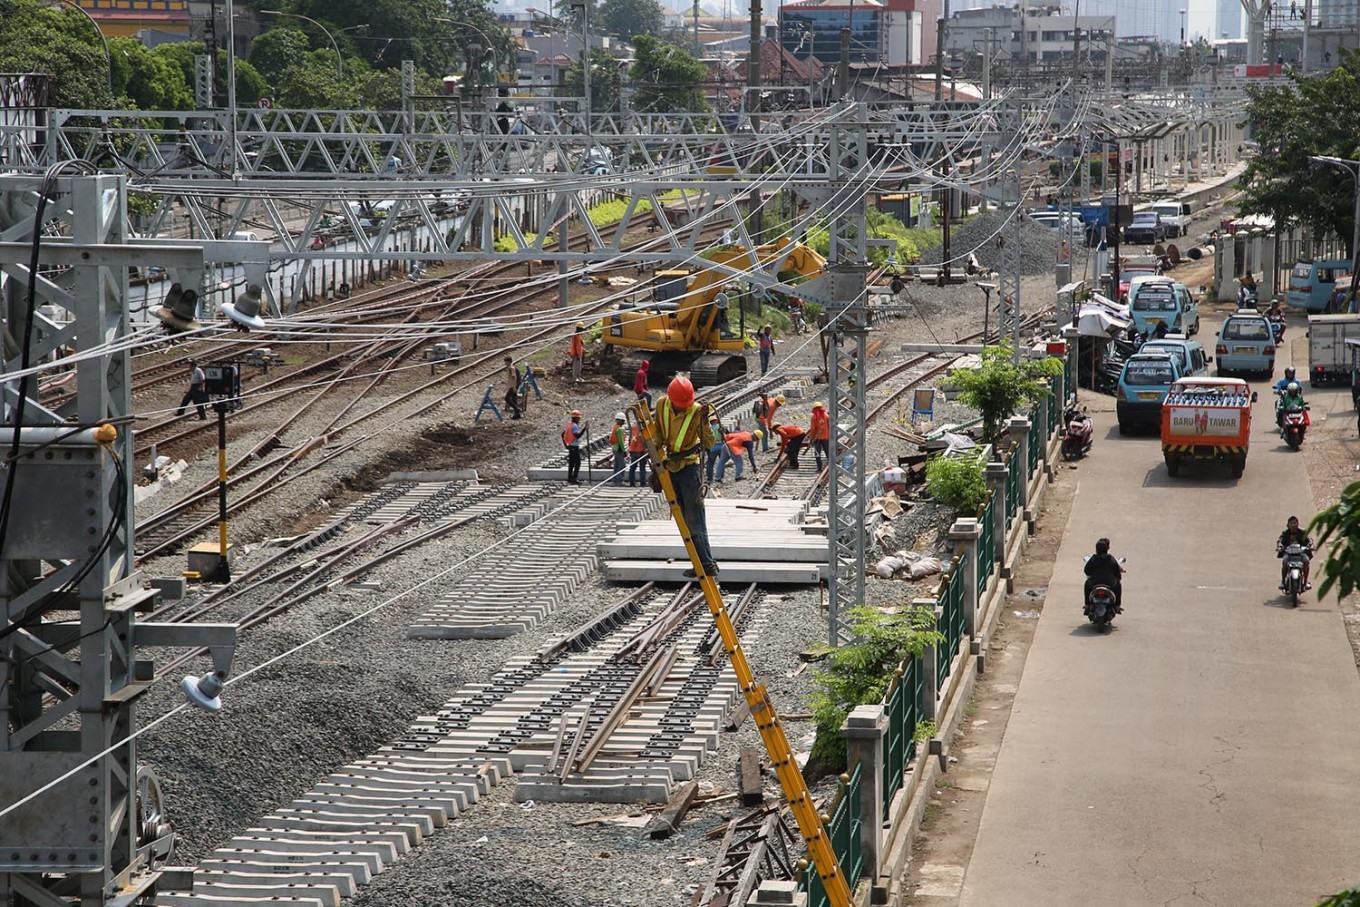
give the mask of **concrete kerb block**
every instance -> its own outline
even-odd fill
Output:
[[[808,894],[798,891],[798,885],[795,881],[764,881],[755,892],[753,898],[747,903],[753,907],[808,907]]]

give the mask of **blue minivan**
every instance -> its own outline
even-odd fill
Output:
[[[1254,309],[1239,309],[1224,320],[1219,332],[1215,349],[1218,376],[1241,376],[1254,372],[1269,377],[1274,369],[1276,351],[1272,329],[1266,317]]]
[[[1351,273],[1353,263],[1349,260],[1324,260],[1320,261],[1298,261],[1291,270],[1286,298],[1289,305],[1317,313],[1327,312],[1330,301],[1335,291],[1337,278]]]
[[[1159,324],[1165,324],[1169,332],[1183,333],[1187,336],[1197,333],[1199,329],[1199,315],[1198,306],[1188,289],[1182,284],[1161,275],[1134,278],[1129,289],[1129,311],[1135,330],[1145,337],[1151,336]]]
[[[1136,427],[1160,427],[1161,408],[1172,384],[1181,377],[1179,357],[1169,350],[1139,351],[1127,360],[1121,373],[1116,390],[1118,430],[1122,436]]]
[[[1212,357],[1207,357],[1201,344],[1180,334],[1168,334],[1162,338],[1145,342],[1139,347],[1138,352],[1169,352],[1176,356],[1181,377],[1191,377],[1207,373]]]

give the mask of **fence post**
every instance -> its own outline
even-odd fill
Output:
[[[878,873],[880,853],[880,840],[884,821],[883,808],[883,794],[885,783],[885,767],[883,757],[883,746],[888,728],[888,718],[883,705],[860,705],[852,710],[841,730],[841,734],[847,742],[848,764],[852,769],[858,763],[861,768],[859,795],[859,807],[861,816],[860,841],[863,860],[862,878],[875,878]]]
[[[993,497],[992,526],[994,557],[997,565],[998,577],[1002,579],[1008,579],[1006,568],[1007,535],[1006,531],[1007,515],[1007,505],[1006,486],[1008,470],[1004,463],[988,463],[985,468],[985,478],[989,489]]]
[[[1027,534],[1034,535],[1033,515],[1028,506],[1028,487],[1032,477],[1029,470],[1029,447],[1037,440],[1032,436],[1030,419],[1023,417],[1015,417],[1010,420],[1008,426],[1009,433],[1015,440],[1015,447],[1017,454],[1015,461],[1020,475],[1020,481],[1017,491],[1017,504],[1018,510],[1025,522]]]
[[[920,720],[936,721],[939,694],[938,683],[938,654],[933,644],[925,648],[920,660],[922,683],[920,710]],[[912,609],[922,608],[935,614],[937,627],[941,613],[936,598],[917,598],[912,601]],[[916,728],[904,729],[904,733],[914,733]]]
[[[960,518],[950,527],[948,538],[955,542],[955,555],[963,557],[964,589],[963,602],[964,630],[970,641],[970,653],[976,656],[981,649],[977,630],[977,614],[979,605],[978,586],[979,571],[978,544],[982,530],[976,518]]]

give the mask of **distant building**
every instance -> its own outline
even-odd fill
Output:
[[[1243,25],[1244,12],[1240,0],[1217,0],[1216,7],[1216,21],[1214,38],[1228,40],[1236,40],[1244,38]]]
[[[1360,3],[1355,0],[1314,0],[1314,8],[1318,27],[1328,29],[1352,28],[1360,23]],[[1300,3],[1300,9],[1304,4]]]
[[[106,37],[139,37],[141,32],[154,32],[163,37],[154,43],[164,43],[164,35],[178,36],[170,40],[188,40],[190,31],[190,17],[188,0],[77,0],[79,6],[90,14]]]
[[[1114,16],[1087,15],[1075,17],[1062,14],[1055,9],[1029,8],[1023,18],[1018,8],[995,7],[957,12],[950,18],[946,32],[946,47],[951,57],[969,57],[983,53],[990,36],[995,53],[1015,61],[1037,62],[1070,59],[1075,50],[1083,56],[1103,60],[1107,44],[1115,36],[1116,20]]]
[[[935,56],[934,24],[939,15],[940,0],[803,0],[780,6],[780,45],[800,59],[811,55],[825,61],[839,61],[841,57],[841,31],[848,27],[851,31],[848,57],[851,63],[899,65],[919,64]]]

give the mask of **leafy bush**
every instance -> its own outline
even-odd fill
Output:
[[[845,771],[846,749],[840,730],[849,712],[856,706],[882,702],[895,671],[908,655],[919,658],[927,645],[939,644],[945,638],[936,628],[934,612],[929,609],[918,608],[887,614],[875,608],[860,606],[851,609],[847,615],[855,641],[831,651],[824,669],[814,675],[815,690],[811,701],[817,733],[805,773],[810,779]]]
[[[926,483],[930,494],[941,502],[965,514],[974,514],[985,501],[987,492],[982,451],[978,450],[976,454],[953,457],[935,457],[926,466]]]
[[[997,443],[1003,423],[1025,405],[1047,397],[1051,391],[1048,379],[1062,373],[1063,363],[1055,357],[1014,361],[1013,348],[1007,341],[983,350],[980,364],[973,368],[955,371],[948,379],[948,385],[958,388],[958,401],[977,410],[983,421],[984,443]]]
[[[889,238],[897,240],[896,259],[899,264],[909,264],[919,260],[923,251],[942,244],[943,240],[941,229],[935,228],[909,228],[894,216],[870,206],[866,212],[865,224],[870,238]],[[829,234],[824,221],[808,231],[807,243],[825,257],[829,251]],[[882,246],[871,246],[868,253],[871,264],[882,267],[887,264],[890,250]]]

